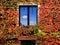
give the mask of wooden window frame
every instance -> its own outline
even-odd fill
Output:
[[[27,13],[28,17],[27,21],[27,25],[28,27],[30,23],[29,18],[30,20],[29,13],[29,7],[36,7],[37,8],[36,13],[36,24],[38,24],[38,6],[36,5],[20,5],[19,8],[19,26],[21,26],[20,21],[20,16],[21,12],[20,14],[20,8],[23,7],[27,7],[28,12],[27,10],[28,15]],[[34,25],[33,24],[33,26],[34,26]]]

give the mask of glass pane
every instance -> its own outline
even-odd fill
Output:
[[[36,25],[36,17],[37,11],[37,7],[31,7],[29,8],[30,12],[29,14],[30,16],[30,25]]]
[[[27,7],[21,7],[20,10],[20,21],[21,25],[27,26]]]

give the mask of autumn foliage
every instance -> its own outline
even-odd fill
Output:
[[[38,24],[39,27],[38,28],[43,32],[45,33],[42,33],[42,36],[41,34],[37,36],[36,35],[37,39],[36,41],[38,45],[60,45],[60,0],[38,0],[38,4],[41,6],[38,8],[38,17],[39,15],[38,19],[39,17]],[[21,26],[17,26],[18,20],[18,18],[17,20],[19,13],[18,15],[19,12],[17,10],[17,6],[18,8],[17,3],[18,2],[20,1],[18,0],[13,1],[11,0],[12,1],[4,0],[5,1],[1,0],[0,3],[1,3],[0,6],[0,44],[3,43],[1,44],[6,43],[12,43],[12,45],[14,44],[15,45],[15,44],[16,43],[14,42],[19,43],[19,40],[16,41],[6,41],[8,39],[19,38],[21,35],[22,38],[26,38],[26,36],[32,36],[32,37],[35,35],[30,33],[33,31],[34,27],[30,26],[31,27],[26,27],[26,28]],[[45,35],[43,34],[48,33]],[[33,3],[33,0],[32,1]],[[16,44],[17,45],[19,44],[17,44]]]
[[[60,13],[59,13],[60,8],[59,8],[59,0],[46,0],[45,1],[43,0],[41,2],[40,5],[42,6],[39,9],[40,20],[39,21],[40,26],[42,26],[41,28],[44,28],[42,30],[45,30],[46,32],[52,32],[52,31],[55,32],[58,31],[58,29],[60,28],[60,20],[59,19],[60,19]],[[43,25],[43,26],[42,25]]]
[[[60,2],[59,4],[60,1],[58,0],[39,0],[39,3],[37,4],[40,4],[39,11],[39,20],[40,18],[39,23],[40,27],[39,28],[43,31],[49,34],[44,37],[42,36],[40,36],[40,40],[39,44],[44,45],[60,45],[60,38],[55,37],[51,35],[50,34],[52,32],[58,32],[59,34],[60,30],[60,19],[59,21],[60,17],[60,12],[59,14],[60,10],[59,12],[60,8]]]

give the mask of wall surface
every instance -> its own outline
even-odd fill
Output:
[[[39,15],[39,24],[40,28],[39,26],[40,30],[41,30],[46,33],[48,34],[45,36],[39,36],[38,39],[39,37],[38,41],[40,39],[39,43],[42,45],[60,45],[60,37],[59,39],[60,35],[58,37],[58,35],[60,32],[60,19],[59,21],[60,17],[60,1],[58,0],[38,0],[39,2],[38,3],[40,6],[38,10],[39,10],[38,13],[39,11],[38,17]],[[53,33],[55,34],[50,34]]]
[[[19,17],[18,7],[20,4],[23,5],[29,4],[33,5],[37,4],[35,5],[38,5],[38,24],[39,28],[38,26],[40,32],[37,37],[36,43],[39,45],[60,45],[60,0],[35,0],[37,1],[33,0],[26,0],[28,1],[22,0],[0,0],[0,41],[1,39],[0,43],[1,45],[6,44],[6,45],[13,44],[11,45],[15,44],[13,45],[19,45],[20,42],[17,40],[16,44],[14,39],[14,41],[6,41],[6,39],[8,39],[19,38],[22,34],[21,35],[22,32],[28,34],[28,32],[31,32],[27,30],[28,29],[24,27],[18,26],[19,22],[18,18],[19,20],[18,16]],[[29,29],[30,30],[34,28],[32,27],[27,28]],[[25,38],[24,35],[23,38]],[[27,31],[24,31],[25,30]]]

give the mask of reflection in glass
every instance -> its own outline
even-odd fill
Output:
[[[30,7],[29,10],[30,12],[29,13],[30,17],[29,15],[30,19],[30,25],[36,25],[36,15],[37,11],[36,13],[37,9],[36,7]]]
[[[20,21],[21,25],[27,26],[27,7],[21,7],[20,10]]]

